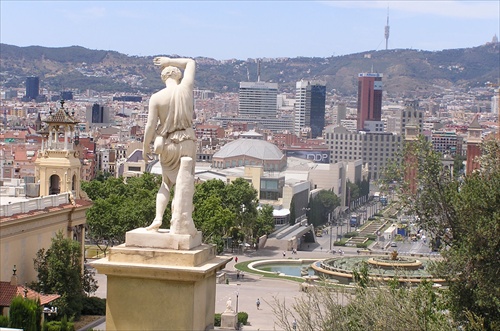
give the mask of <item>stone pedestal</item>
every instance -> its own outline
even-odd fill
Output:
[[[222,313],[221,316],[221,328],[224,329],[236,330],[238,318],[237,313],[233,311],[229,312],[225,311],[227,312]]]
[[[106,330],[190,330],[213,330],[215,308],[216,282],[216,272],[224,268],[231,258],[215,256],[215,246],[202,244],[186,250],[178,250],[165,248],[143,247],[133,244],[128,243],[111,248],[107,257],[91,263],[100,273],[107,275]],[[148,234],[140,233],[144,246],[151,246],[147,243],[158,240],[158,235],[166,235],[161,233],[149,232],[151,238],[146,238]],[[175,240],[171,238],[171,242],[183,242],[182,238]],[[127,239],[131,238],[127,233]]]
[[[202,244],[202,235],[201,231],[197,231],[195,236],[176,234],[171,234],[169,229],[160,229],[156,232],[148,231],[144,228],[137,228],[126,233],[126,247],[138,247],[161,248],[180,250],[189,250]]]

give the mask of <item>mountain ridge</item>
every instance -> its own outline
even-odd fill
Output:
[[[363,72],[378,72],[383,74],[384,89],[390,96],[419,97],[429,96],[443,88],[483,86],[487,82],[497,82],[500,76],[500,43],[489,43],[478,47],[434,51],[427,51],[408,49],[399,49],[364,52],[325,58],[317,57],[306,57],[266,59],[261,60],[261,81],[277,82],[281,92],[294,93],[295,83],[300,80],[317,80],[326,82],[328,91],[335,89],[336,94],[351,95],[357,93],[357,74]],[[152,63],[153,56],[129,56],[115,51],[93,50],[78,46],[56,48],[37,46],[20,47],[1,43],[0,48],[0,65],[2,73],[0,81],[4,88],[22,87],[26,76],[34,75],[39,76],[43,86],[53,90],[74,89],[90,89],[100,92],[151,93],[163,87],[158,70]],[[256,59],[240,60],[220,60],[204,57],[196,57],[197,63],[196,88],[221,92],[237,92],[240,81],[257,81],[257,68]]]

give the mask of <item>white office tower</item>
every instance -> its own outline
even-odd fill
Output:
[[[496,91],[495,89],[495,94],[491,99],[491,112],[494,114],[499,114],[500,116],[500,109],[499,105],[500,93],[498,89]],[[500,123],[499,124],[500,126]]]
[[[310,131],[312,138],[321,137],[325,126],[326,93],[326,86],[324,82],[314,81],[305,81],[301,80],[296,83],[296,87],[295,118],[294,127],[295,134],[299,135],[308,127],[307,131]]]
[[[277,104],[278,84],[276,83],[259,82],[240,82],[239,95],[239,113],[240,117],[253,118],[276,118],[277,108]]]
[[[295,96],[296,100],[295,105],[294,130],[296,135],[300,135],[301,129],[310,126],[310,103],[307,101],[310,97],[310,89],[308,89],[309,83],[308,81],[298,81],[296,84],[296,92]]]

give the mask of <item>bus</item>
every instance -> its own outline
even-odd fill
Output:
[[[350,226],[353,227],[358,227],[359,225],[359,218],[357,214],[352,214],[350,218]]]

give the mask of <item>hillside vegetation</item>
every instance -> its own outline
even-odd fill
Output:
[[[309,80],[320,80],[326,82],[328,91],[336,90],[338,94],[352,95],[357,93],[357,74],[363,72],[376,72],[383,73],[384,88],[390,96],[424,97],[453,86],[462,87],[484,86],[487,81],[496,82],[500,76],[500,43],[490,43],[485,45],[472,48],[443,50],[435,52],[405,49],[375,51],[325,58],[309,58],[305,57],[291,58],[266,59],[261,62],[261,81],[278,82],[280,91],[292,93],[295,89],[295,82],[302,79]],[[3,87],[23,87],[25,76],[34,75],[41,77],[42,86],[55,90],[72,89],[84,90],[89,89],[105,92],[150,93],[162,87],[158,69],[152,65],[152,56],[145,57],[129,56],[114,51],[92,50],[77,46],[54,48],[37,46],[21,47],[0,43],[1,79]],[[198,64],[196,80],[196,88],[212,90],[218,92],[237,92],[240,81],[257,81],[257,59],[220,61],[208,58],[196,58]]]

